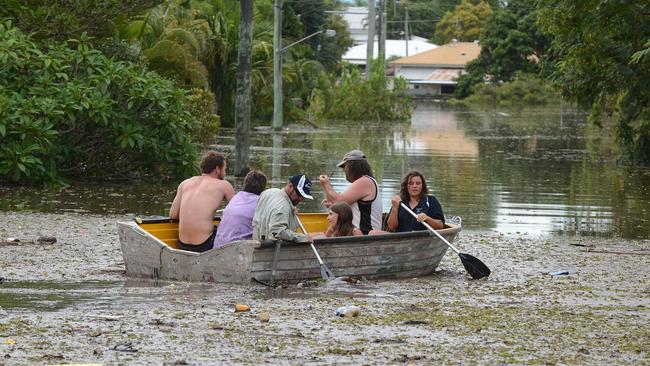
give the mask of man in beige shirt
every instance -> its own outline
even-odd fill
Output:
[[[311,182],[307,176],[303,174],[299,174],[291,177],[289,181],[283,189],[273,188],[268,189],[262,192],[258,201],[252,223],[254,240],[269,240],[278,239],[296,242],[308,242],[312,241],[308,235],[297,233],[298,221],[295,209],[296,205],[306,199],[312,200],[311,190]]]
[[[179,220],[179,249],[197,252],[201,252],[212,249],[216,228],[213,224],[213,218],[223,199],[230,201],[236,192],[230,183],[224,180],[226,175],[227,165],[225,158],[222,154],[210,150],[203,157],[200,164],[202,174],[185,180],[179,184],[177,191],[170,210],[170,218]]]

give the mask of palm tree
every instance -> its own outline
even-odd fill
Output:
[[[140,51],[151,69],[175,81],[180,87],[191,88],[196,87],[204,89],[208,87],[208,70],[200,60],[201,56],[206,53],[210,31],[208,23],[204,19],[196,18],[196,12],[184,7],[170,0],[153,8],[140,19],[130,22],[120,30],[120,36],[132,42],[132,47]]]

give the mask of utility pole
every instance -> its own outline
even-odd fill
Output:
[[[376,19],[375,18],[375,0],[368,0],[368,32],[367,41],[366,64],[366,78],[370,79],[370,77],[372,70],[372,64],[374,53],[375,26]]]
[[[409,7],[405,6],[405,33],[406,57],[408,57],[409,56],[408,43],[410,37],[409,34],[409,30],[408,23],[409,17],[408,8]]]
[[[282,96],[282,56],[281,31],[282,21],[281,17],[282,5],[282,0],[275,0],[274,5],[274,38],[273,42],[274,56],[274,109],[272,126],[274,130],[279,131],[282,127],[283,123]]]
[[[330,37],[336,35],[335,30],[325,29],[317,31],[283,48],[282,45],[282,18],[281,14],[282,8],[282,0],[275,0],[274,7],[274,31],[273,52],[274,56],[273,60],[274,66],[273,68],[274,72],[274,106],[272,128],[275,133],[281,131],[283,123],[283,101],[282,78],[282,74],[283,54],[290,48],[308,39],[320,34],[324,34]]]
[[[378,21],[377,34],[378,32],[378,59],[383,63],[385,53],[384,44],[382,44],[382,36],[383,24],[384,22],[382,9],[383,7],[383,3],[387,0],[377,0],[377,8],[379,13],[377,17]]]
[[[237,70],[235,122],[236,127],[235,152],[235,176],[245,176],[249,170],[250,131],[251,119],[251,81],[252,59],[253,23],[253,0],[240,0],[239,40],[238,55],[238,66]]]
[[[386,0],[377,0],[377,11],[379,11],[379,14],[377,16],[377,31],[378,35],[377,40],[377,59],[379,60],[383,60],[384,58],[384,47],[381,43],[381,31],[383,27],[381,26],[384,24],[384,20],[381,15],[381,4]]]
[[[379,36],[380,49],[383,51],[379,58],[385,66],[386,62],[386,46],[387,24],[387,16],[386,12],[387,0],[381,0],[380,15],[381,22],[381,26]]]

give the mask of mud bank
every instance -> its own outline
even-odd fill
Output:
[[[115,222],[126,217],[105,217],[69,214],[0,213],[0,238],[19,238],[23,242],[0,245],[0,365],[85,363],[191,365],[228,363],[233,364],[492,364],[563,365],[596,364],[636,365],[649,363],[650,325],[650,277],[646,274],[650,261],[650,241],[580,238],[535,238],[524,235],[504,236],[497,233],[462,232],[456,242],[460,249],[481,259],[494,271],[488,280],[472,281],[466,274],[457,256],[449,250],[434,276],[401,281],[361,281],[354,285],[341,281],[304,288],[294,286],[273,290],[257,284],[246,286],[139,281],[125,279]],[[361,307],[361,316],[354,318],[335,317],[337,307],[350,304]],[[57,243],[49,245],[29,242],[44,234],[57,237]],[[234,303],[250,304],[251,312],[233,313]],[[262,323],[257,316],[266,311],[271,320]],[[548,273],[565,269],[569,275],[552,276]]]

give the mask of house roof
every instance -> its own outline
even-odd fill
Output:
[[[360,45],[351,47],[342,57],[342,59],[353,64],[366,65],[366,43]],[[388,59],[392,57],[401,57],[406,56],[406,40],[386,40],[386,46],[385,57]],[[419,39],[412,39],[408,41],[408,54],[413,55],[436,48],[436,45]],[[378,42],[375,41],[373,48],[374,59],[378,57]]]
[[[419,66],[460,68],[464,68],[467,63],[477,58],[480,52],[480,44],[473,42],[455,42],[440,46],[436,48],[407,57],[401,58],[390,63],[392,66]]]

